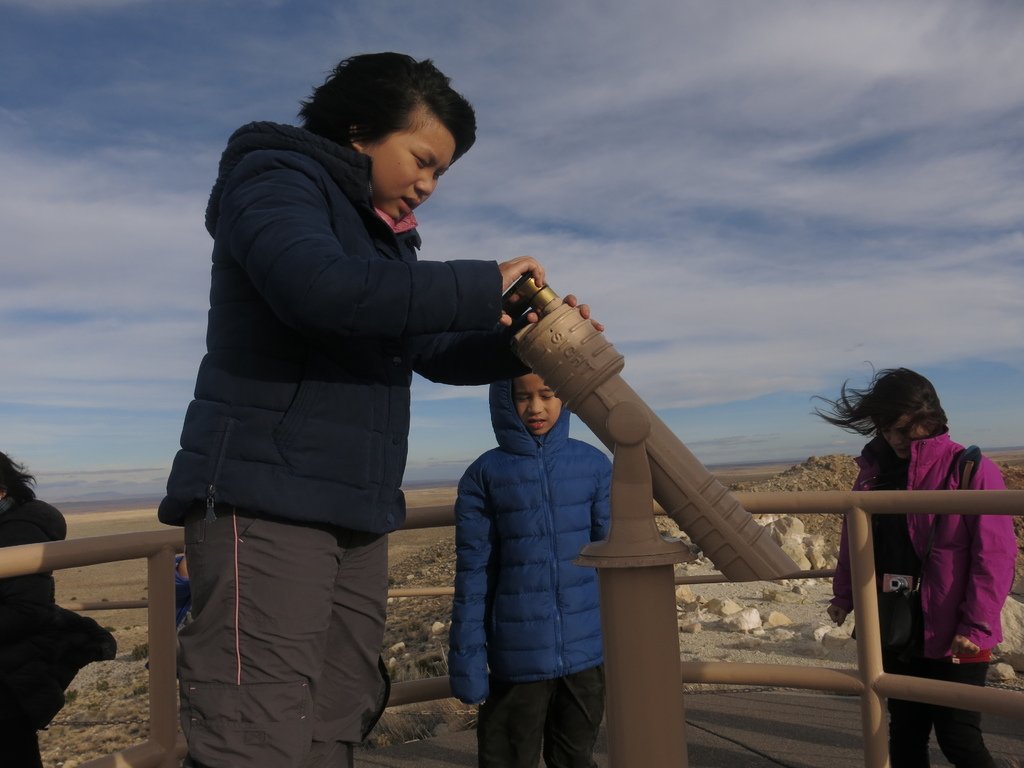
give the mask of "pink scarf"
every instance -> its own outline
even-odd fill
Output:
[[[386,223],[390,226],[394,233],[398,234],[414,228],[418,225],[415,215],[411,212],[397,221],[385,212],[378,208],[375,208],[377,215]]]

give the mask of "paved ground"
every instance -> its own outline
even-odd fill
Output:
[[[810,693],[756,691],[689,694],[685,698],[689,768],[861,768],[864,764],[860,726],[859,699],[855,697]],[[440,768],[444,766],[476,766],[475,735],[470,731],[377,750],[359,751],[356,758],[356,768]],[[985,716],[983,725],[989,749],[997,759],[1021,759],[1024,767],[1024,725],[1021,721]],[[608,768],[607,744],[603,731],[596,756],[598,768]],[[932,765],[936,767],[949,765],[933,746]]]

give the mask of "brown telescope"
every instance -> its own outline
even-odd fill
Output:
[[[539,321],[521,328],[514,337],[513,348],[521,360],[542,378],[612,452],[616,448],[606,423],[611,409],[621,402],[633,403],[646,411],[651,427],[646,443],[655,500],[727,578],[736,581],[771,580],[791,575],[800,570],[763,529],[643,401],[619,375],[624,366],[624,359],[589,320],[583,319],[578,310],[565,304],[548,286],[538,287],[528,274],[515,282],[504,294],[504,309],[513,319],[532,309],[539,315]]]

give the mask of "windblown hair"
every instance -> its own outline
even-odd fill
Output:
[[[299,114],[305,129],[344,146],[356,142],[372,144],[392,133],[410,128],[412,113],[419,107],[424,107],[450,131],[455,140],[453,162],[467,152],[475,141],[476,123],[474,110],[468,101],[450,86],[450,79],[437,69],[430,59],[419,61],[404,54],[387,52],[353,56],[340,62],[322,85],[314,89],[310,98],[302,103]]]
[[[7,454],[0,452],[0,490],[5,490],[8,496],[20,503],[24,503],[35,499],[35,493],[32,487],[35,483],[35,478],[27,472],[23,466],[13,461]]]
[[[867,436],[878,434],[894,425],[903,417],[909,416],[908,424],[925,426],[930,436],[940,432],[947,424],[947,418],[934,387],[927,378],[909,369],[895,368],[878,370],[867,389],[848,388],[848,381],[843,384],[839,398],[833,401],[822,397],[815,397],[827,405],[826,409],[816,408],[815,413],[824,420],[845,430]]]

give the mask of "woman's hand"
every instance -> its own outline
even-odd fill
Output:
[[[538,287],[543,287],[545,283],[545,274],[543,266],[532,257],[528,256],[523,256],[498,264],[502,279],[502,290],[503,294],[521,276],[529,273]],[[503,310],[498,322],[505,326],[510,326],[515,320]],[[539,318],[536,312],[526,313],[526,320],[531,323],[537,322]]]
[[[836,605],[828,605],[827,614],[832,621],[838,626],[842,626],[849,612],[842,608]]]
[[[564,296],[563,300],[567,305],[578,309],[581,316],[585,319],[590,319],[593,326],[598,332],[603,332],[605,328],[602,324],[597,321],[592,319],[591,316],[589,305],[585,304],[578,305],[578,299],[572,294]]]
[[[980,647],[962,635],[955,635],[950,648],[951,655],[956,656],[965,655],[969,656],[974,655],[980,652]]]
[[[518,278],[525,274],[530,273],[538,287],[542,287],[546,284],[544,267],[532,257],[528,256],[522,256],[498,264],[502,279],[502,292],[506,291]]]

